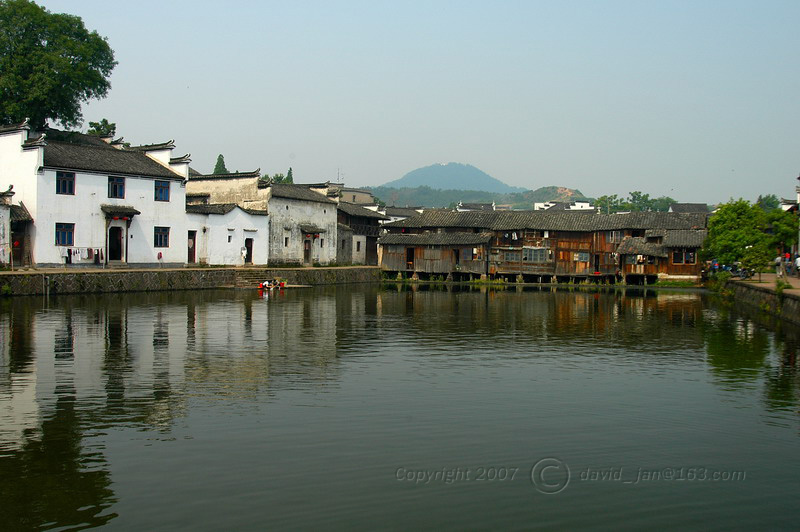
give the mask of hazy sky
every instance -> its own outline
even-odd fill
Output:
[[[591,196],[640,190],[653,196],[668,195],[682,201],[716,202],[739,196],[753,200],[759,193],[793,197],[800,165],[800,1],[534,2],[382,2],[266,2],[140,1],[123,4],[107,0],[41,1],[50,11],[76,14],[108,40],[118,60],[108,98],[86,105],[85,122],[108,118],[126,140],[138,144],[175,139],[179,153],[191,153],[195,170],[209,173],[221,152],[230,170],[284,173],[291,165],[297,183],[336,180],[338,171],[348,186],[380,185],[419,167],[439,162],[466,162],[509,184],[533,189],[551,184],[576,188]]]

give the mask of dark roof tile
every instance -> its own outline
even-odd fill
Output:
[[[337,208],[342,211],[351,216],[369,218],[383,220],[388,220],[389,218],[379,213],[355,204],[344,202],[339,202]]]
[[[268,186],[271,188],[271,196],[276,197],[330,204],[335,204],[336,202],[319,193],[309,189],[307,186],[298,184],[281,184],[273,183]]]
[[[465,245],[487,244],[492,238],[494,234],[488,233],[473,233],[453,232],[451,233],[433,233],[411,234],[390,234],[382,236],[377,242],[382,245],[402,245],[429,246]]]

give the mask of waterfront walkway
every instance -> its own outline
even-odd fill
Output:
[[[759,283],[759,276],[757,273],[752,279],[745,281],[736,281],[760,287],[775,292],[776,277],[776,273],[761,273],[761,282]],[[793,275],[791,276],[781,277],[792,285],[791,289],[784,289],[784,293],[791,294],[800,297],[800,278]]]

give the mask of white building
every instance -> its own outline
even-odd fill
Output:
[[[588,201],[559,202],[555,201],[550,201],[546,202],[534,202],[534,210],[546,210],[557,211],[564,210],[573,211],[578,210],[580,211],[595,210],[595,207]]]
[[[214,265],[245,265],[250,264],[267,265],[269,258],[269,220],[266,210],[245,209],[234,204],[190,204],[186,205],[188,238],[188,249],[187,264],[196,263]]]
[[[313,191],[305,184],[277,184],[261,178],[259,169],[255,171],[229,174],[192,175],[187,182],[187,192],[192,198],[205,197],[208,204],[235,204],[247,211],[268,211],[269,219],[264,225],[269,234],[268,259],[271,264],[316,264],[325,265],[337,261],[337,203],[324,194]]]
[[[188,174],[189,157],[171,158],[173,142],[136,147],[125,147],[121,143],[75,132],[65,132],[49,128],[33,134],[26,122],[18,125],[0,128],[0,189],[13,185],[17,200],[25,206],[33,219],[26,237],[31,263],[43,266],[67,264],[89,265],[93,264],[184,265],[187,255],[187,238],[185,204],[185,179]]]

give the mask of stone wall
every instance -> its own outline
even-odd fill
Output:
[[[284,279],[290,284],[314,285],[379,282],[381,278],[379,268],[307,268],[285,269],[247,268],[214,268],[159,270],[126,270],[42,272],[17,272],[0,274],[0,287],[5,295],[29,295],[87,293],[186,290],[225,288],[256,288],[259,280],[278,278]]]
[[[732,290],[735,301],[759,308],[761,310],[769,313],[794,324],[800,324],[800,298],[793,294],[784,293],[779,296],[772,287],[768,288],[740,282],[729,282],[725,287]]]

